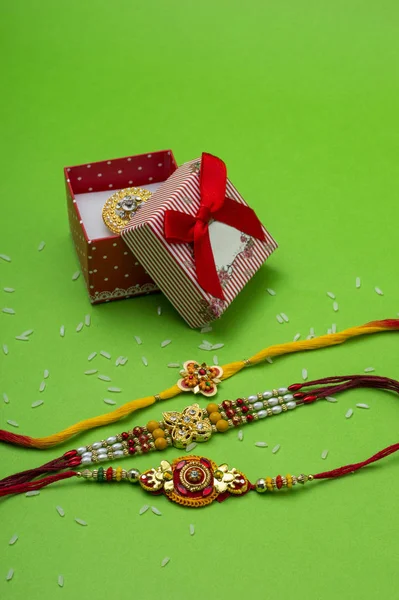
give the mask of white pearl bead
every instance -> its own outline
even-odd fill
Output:
[[[265,410],[260,410],[257,414],[259,419],[264,418],[267,416],[267,411]]]
[[[100,461],[103,461],[108,459],[108,458],[107,454],[99,454],[97,458],[99,462]]]
[[[288,388],[284,387],[280,387],[279,389],[278,387],[278,391],[280,395],[286,394],[288,392]]]
[[[99,456],[105,454],[106,456],[107,452],[107,449],[105,448],[101,448],[97,451],[97,455]]]
[[[253,404],[253,408],[257,410],[262,409],[263,407],[263,403],[262,401],[258,401]]]
[[[278,403],[278,399],[274,397],[272,398],[270,398],[268,402],[268,405],[273,407],[277,405]]]
[[[111,445],[115,443],[116,441],[116,436],[110,436],[112,437],[108,437],[106,441],[107,441],[107,443]]]
[[[291,394],[285,394],[283,397],[285,401],[288,401],[293,400],[293,395]]]
[[[253,403],[257,401],[258,399],[259,398],[255,395],[250,395],[248,398],[248,402],[252,404]]]
[[[92,462],[91,458],[87,457],[83,458],[82,459],[82,460],[81,464],[83,465],[87,465],[92,463]]]
[[[289,401],[291,402],[287,402],[286,407],[287,405],[288,410],[291,410],[296,408],[296,402],[294,401]]]
[[[115,443],[112,445],[112,449],[114,450],[118,450],[122,448],[122,444],[120,443]]]
[[[123,456],[123,451],[121,450],[116,450],[113,452],[113,456],[115,457],[119,457]]]
[[[83,455],[87,450],[87,448],[85,447],[79,447],[77,450],[77,451],[79,455]]]
[[[86,453],[82,454],[82,459],[89,458],[91,459],[92,457],[92,453],[90,452],[84,452]]]
[[[264,399],[268,399],[272,398],[273,394],[272,391],[267,391],[263,392],[263,397]]]
[[[278,414],[282,412],[282,407],[279,405],[275,405],[277,406],[273,406],[271,410],[272,410],[273,414]]]
[[[92,444],[92,448],[96,450],[102,447],[102,442],[96,442]]]

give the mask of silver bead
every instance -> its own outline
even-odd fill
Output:
[[[80,455],[83,455],[87,450],[87,448],[85,447],[80,447],[77,449],[77,453]]]
[[[296,406],[297,406],[295,401],[289,401],[291,402],[287,402],[286,407],[287,405],[288,410],[292,410],[296,408]]]
[[[253,408],[256,410],[259,410],[263,408],[263,403],[262,401],[258,401],[253,404]]]
[[[257,415],[259,419],[265,418],[267,415],[267,411],[263,409],[263,410],[258,411]]]
[[[83,458],[81,462],[82,465],[87,465],[92,463],[92,461],[91,457],[85,457],[87,458]]]
[[[112,445],[112,449],[115,450],[120,450],[122,448],[122,444],[120,443],[115,443]]]
[[[123,456],[123,451],[121,450],[115,450],[113,453],[113,457],[116,458]]]
[[[280,395],[286,394],[288,392],[288,388],[284,387],[280,387],[279,389],[278,387],[278,391]]]
[[[263,392],[263,394],[262,394],[264,399],[270,399],[273,395],[272,391],[266,390],[268,391]]]
[[[102,446],[102,442],[96,442],[92,444],[92,448],[96,450],[100,449]]]
[[[286,394],[282,397],[284,397],[284,401],[286,402],[292,400],[294,399],[292,398],[294,398],[292,394]]]
[[[279,405],[275,406],[273,406],[271,410],[272,410],[273,414],[278,414],[282,412],[282,407]]]
[[[268,406],[273,407],[277,405],[278,405],[278,398],[272,397],[274,398],[271,398],[268,402]]]
[[[258,493],[265,493],[267,488],[265,479],[261,478],[256,481],[255,488]]]
[[[108,437],[106,441],[107,441],[107,443],[111,445],[115,443],[117,440],[116,436],[110,436],[112,437]]]
[[[257,395],[250,395],[248,398],[248,402],[252,404],[253,403],[257,401],[258,399]]]
[[[86,459],[87,458],[91,459],[92,457],[92,453],[90,452],[84,452],[86,453],[82,454],[82,459]]]
[[[140,471],[134,467],[127,472],[127,479],[132,483],[137,483],[140,476]]]
[[[97,456],[97,460],[100,461],[104,461],[108,459],[108,458],[107,454],[100,454]]]

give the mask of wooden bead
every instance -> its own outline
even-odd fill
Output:
[[[155,430],[159,428],[159,422],[152,420],[153,421],[149,421],[146,426],[147,430],[151,433]]]
[[[211,423],[215,424],[222,418],[220,413],[218,412],[212,412],[209,417]]]
[[[214,412],[218,412],[219,408],[217,404],[213,403],[211,403],[207,405],[206,409],[209,415],[210,414]]]
[[[162,450],[166,448],[168,444],[166,439],[162,437],[159,437],[155,439],[155,446],[157,450]]]
[[[216,427],[219,432],[225,432],[229,427],[227,420],[221,419],[216,423]]]
[[[159,427],[152,431],[152,434],[155,440],[156,439],[165,438],[165,434],[164,430]]]

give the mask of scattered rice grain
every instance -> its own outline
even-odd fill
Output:
[[[314,327],[311,327],[309,332],[310,336],[314,337],[315,336],[315,332]]]
[[[92,370],[87,370],[83,373],[86,375],[92,375],[98,373],[98,370],[94,369],[90,369]]]
[[[56,510],[61,517],[64,517],[65,516],[65,512],[63,508],[61,506],[57,505],[56,508]]]
[[[195,528],[194,524],[190,524],[189,527],[189,531],[191,536],[193,536],[195,533]]]
[[[364,409],[368,409],[370,408],[369,405],[368,405],[364,403],[358,403],[357,402],[356,407]]]
[[[239,430],[237,436],[239,441],[243,441],[244,435],[242,430]]]
[[[302,334],[298,333],[294,336],[293,341],[295,342],[299,340],[301,336],[301,335]]]
[[[335,301],[334,301],[333,305],[333,309],[336,313],[339,309],[339,306],[337,302]]]
[[[39,252],[43,250],[45,246],[46,245],[44,241],[40,242],[40,243],[38,247],[38,250]]]
[[[335,334],[337,331],[336,325],[337,324],[333,323],[331,329],[332,334]]]
[[[200,331],[202,333],[207,333],[212,331],[212,326],[208,325],[207,325],[203,327],[202,327]]]
[[[158,306],[157,309],[157,313],[159,317],[162,313],[162,309],[161,306]]]
[[[356,277],[356,282],[355,284],[357,289],[358,287],[358,290],[361,286],[361,281],[360,277]]]
[[[302,379],[305,380],[308,378],[308,372],[306,368],[305,368],[303,369],[302,370]]]
[[[98,377],[98,379],[102,381],[109,382],[111,381],[111,378],[105,375],[101,375],[101,373]]]
[[[3,351],[5,355],[8,355],[9,351],[8,346],[5,344],[3,344],[2,349],[3,347]]]
[[[332,331],[330,327],[327,331],[327,334],[330,334],[328,335],[332,334]]]
[[[327,457],[329,452],[328,450],[323,450],[322,455],[321,453],[321,457],[324,461]]]
[[[170,561],[170,557],[166,557],[162,560],[161,565],[161,567],[165,567]]]
[[[120,393],[122,391],[121,388],[115,387],[109,387],[108,390],[110,392],[116,393]]]
[[[281,312],[280,314],[284,321],[288,323],[289,322],[289,318],[288,317],[285,313]]]
[[[158,516],[162,516],[162,514],[160,510],[156,507],[155,506],[151,506],[151,509],[154,514]]]
[[[148,362],[146,357],[144,356],[141,357],[141,358],[144,365],[144,366],[148,366]]]
[[[6,314],[15,315],[15,310],[11,308],[7,308],[7,307],[2,309],[2,312]]]
[[[60,336],[63,337],[64,337],[65,333],[65,328],[63,324],[60,328]]]
[[[180,363],[174,362],[175,363],[171,362],[173,363],[168,363],[167,367],[170,368],[178,368],[180,367]]]
[[[3,288],[5,292],[10,293],[16,292],[15,291],[15,289],[13,288],[7,287],[5,287]]]
[[[266,442],[260,441],[258,442],[256,442],[255,445],[256,447],[260,447],[263,448],[268,447],[268,444]]]
[[[10,581],[13,578],[14,574],[14,569],[12,568],[10,568],[6,576],[6,581]]]
[[[49,375],[49,370],[45,369],[43,375],[44,379],[48,379]]]
[[[80,276],[80,271],[76,271],[72,276],[72,280],[74,281],[78,279]]]
[[[278,444],[272,449],[272,453],[274,454],[278,452],[280,448],[280,444]]]
[[[18,539],[18,535],[16,534],[14,534],[9,541],[9,545],[14,545]]]
[[[16,336],[15,339],[21,341],[29,341],[29,338],[25,336],[19,335],[20,336]]]
[[[88,357],[88,361],[90,361],[94,359],[97,354],[97,352],[92,352]]]
[[[105,403],[109,405],[116,405],[116,403],[114,400],[110,399],[106,399],[108,398],[104,399],[104,403]]]
[[[100,353],[100,355],[104,357],[104,358],[111,359],[111,354],[108,353],[108,352],[101,350]]]
[[[345,416],[347,419],[351,417],[353,414],[353,409],[351,408],[346,412]]]
[[[270,294],[268,295],[275,296],[276,294],[276,293],[273,289],[269,288],[268,287],[266,291]]]
[[[328,295],[331,299],[335,299],[336,298],[335,294],[331,292],[327,292],[327,297]]]
[[[140,337],[138,336],[134,336],[135,340],[138,345],[141,345],[142,343],[142,341]]]
[[[383,295],[385,294],[383,292],[379,287],[375,287],[375,291],[377,294],[382,296]]]
[[[80,332],[83,328],[83,322],[80,322],[76,328],[76,332]]]
[[[7,404],[9,403],[9,399],[6,393],[3,393],[3,397],[4,403],[8,403]]]
[[[218,364],[218,359],[217,355],[214,355],[213,358],[213,363],[214,365],[218,365],[219,363]]]
[[[59,575],[58,578],[58,583],[59,587],[63,587],[64,585],[64,579],[63,575]]]
[[[46,382],[44,381],[42,381],[39,387],[39,392],[43,392],[45,390],[46,386]]]
[[[224,343],[216,343],[218,344],[214,344],[211,349],[213,350],[217,350],[224,347]]]
[[[90,314],[86,314],[85,317],[85,324],[88,328],[91,324],[91,316]]]
[[[144,505],[140,508],[139,513],[139,515],[141,515],[145,513],[149,508],[149,505]]]
[[[276,318],[279,323],[282,324],[284,323],[284,321],[280,314],[276,315]]]
[[[171,343],[171,340],[167,339],[169,340],[165,340],[161,342],[161,348],[165,347]]]
[[[86,522],[83,520],[79,518],[76,518],[74,519],[76,523],[82,526],[87,526],[87,522]]]
[[[197,445],[197,443],[196,442],[192,442],[186,447],[186,451],[189,452],[193,450]]]
[[[18,428],[19,426],[19,425],[16,421],[12,420],[7,420],[7,423],[12,426]]]
[[[375,371],[375,368],[373,367],[368,367],[364,369],[365,374],[366,373],[373,372]]]
[[[43,400],[38,400],[34,402],[33,402],[31,406],[33,408],[35,408],[43,404],[44,404]]]
[[[40,491],[38,490],[32,490],[34,491],[29,491],[25,493],[26,498],[27,497],[31,497],[35,496],[40,495]]]
[[[337,401],[338,400],[334,397],[330,396],[326,396],[325,398],[328,402],[332,403],[336,403]]]
[[[123,358],[123,356],[119,356],[119,358],[118,356],[115,362],[115,366],[119,366],[121,362],[121,361]]]
[[[3,254],[0,254],[0,259],[1,259],[7,262],[11,262],[11,258],[7,255]]]

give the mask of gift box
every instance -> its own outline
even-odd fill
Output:
[[[191,327],[199,327],[219,318],[258,269],[276,248],[277,244],[227,177],[226,165],[219,159],[205,152],[200,159],[195,159],[177,168],[171,175],[154,193],[151,199],[135,213],[121,235],[126,244],[165,295]]]
[[[121,189],[131,187],[141,187],[154,192],[173,174],[177,167],[173,154],[170,150],[156,152],[64,168],[66,185],[67,203],[70,228],[88,291],[90,300],[93,304],[157,291],[158,287],[144,268],[126,246],[120,235],[112,233],[104,224],[102,218],[102,207],[109,196]]]

